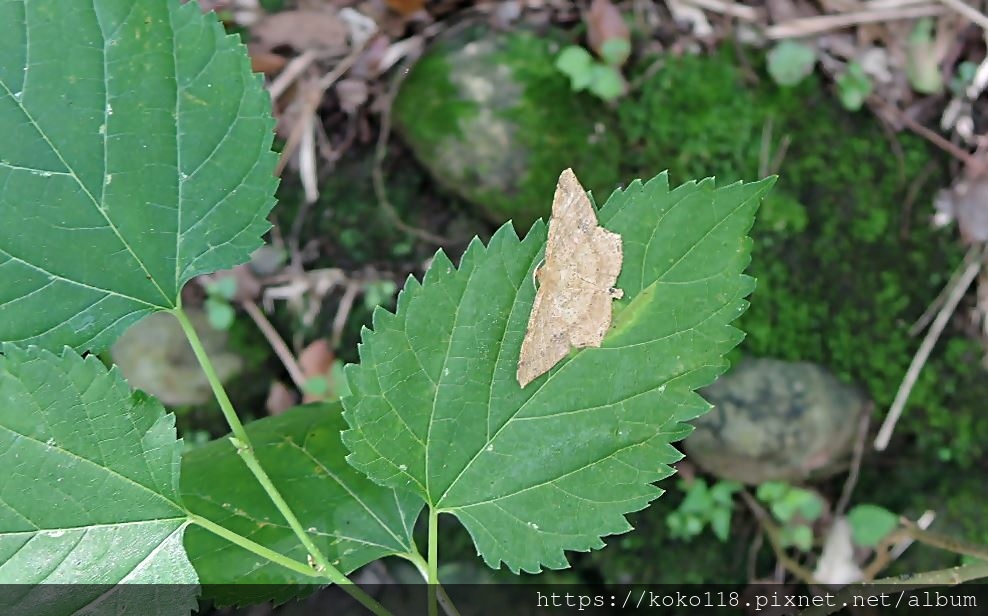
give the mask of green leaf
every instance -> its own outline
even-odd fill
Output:
[[[486,247],[474,240],[456,268],[440,250],[421,283],[410,278],[399,297],[396,315],[379,308],[374,314],[374,331],[364,331],[360,365],[347,367],[351,396],[343,400],[349,426],[343,440],[353,453],[347,460],[381,484],[411,490],[437,511],[453,514],[466,526],[485,561],[494,568],[503,562],[514,571],[567,567],[564,550],[587,550],[604,546],[601,537],[630,530],[624,514],[642,509],[662,493],[652,483],[671,474],[669,464],[682,457],[670,444],[690,431],[683,422],[704,413],[709,406],[692,390],[710,383],[727,368],[723,355],[740,341],[742,333],[728,324],[744,311],[754,281],[741,274],[749,260],[750,242],[746,237],[759,200],[775,180],[716,188],[712,179],[670,190],[665,173],[644,185],[639,181],[613,194],[599,214],[601,225],[623,236],[624,262],[617,283],[625,298],[615,302],[613,324],[601,347],[577,350],[522,390],[515,379],[518,356],[534,298],[533,271],[542,259],[547,227],[538,221],[521,241],[510,224],[501,228]]]
[[[971,83],[972,83],[976,75],[978,64],[970,61],[963,61],[957,65],[955,74],[951,80],[950,86],[951,92],[955,97],[962,97]]]
[[[783,482],[765,482],[758,487],[757,496],[760,500],[769,504],[774,516],[782,522],[789,522],[798,514],[805,520],[812,521],[818,519],[823,511],[823,503],[819,495],[812,491],[792,486]]]
[[[625,93],[627,84],[618,69],[608,65],[600,64],[594,64],[591,69],[591,82],[589,88],[593,94],[606,101],[611,101],[616,99]]]
[[[339,403],[298,407],[278,416],[249,423],[246,428],[261,463],[320,549],[345,573],[386,555],[413,553],[412,529],[422,507],[420,499],[410,492],[399,493],[376,485],[347,464],[339,433],[345,428]],[[307,553],[225,437],[189,452],[183,459],[182,493],[189,510],[265,546],[305,563]],[[311,589],[311,579],[266,561],[195,525],[186,533],[186,545],[207,593],[213,593],[221,602],[242,604],[276,599],[282,601]],[[250,586],[239,588],[212,587],[208,584],[291,584],[288,588]]]
[[[233,300],[236,295],[237,287],[237,278],[233,275],[229,275],[215,280],[206,285],[206,291],[208,295],[229,301]]]
[[[790,486],[784,482],[772,481],[759,484],[756,490],[756,497],[764,502],[769,503],[782,498],[789,492]]]
[[[182,447],[175,435],[174,419],[157,401],[141,392],[131,393],[117,371],[109,372],[93,355],[84,360],[66,348],[61,356],[33,347],[25,351],[7,343],[0,351],[0,430],[0,490],[0,584],[26,586],[7,587],[0,602],[13,601],[0,611],[23,613],[83,613],[86,608],[122,614],[187,614],[196,604],[197,578],[181,544],[188,519],[178,495],[179,463]],[[128,591],[101,596],[117,583],[187,585],[170,590],[168,604],[130,605],[129,610],[115,611],[135,597]]]
[[[209,322],[214,329],[221,330],[228,330],[235,320],[235,311],[228,301],[212,297],[208,297],[204,304]]]
[[[364,289],[364,305],[368,310],[372,310],[379,305],[391,302],[397,290],[397,286],[394,281],[389,280],[372,281],[366,285]]]
[[[329,393],[330,385],[328,379],[324,376],[315,376],[307,379],[303,384],[302,388],[305,393],[317,396],[323,396]]]
[[[588,87],[592,80],[591,68],[594,64],[594,60],[588,51],[580,46],[572,45],[564,48],[557,57],[555,63],[556,68],[569,77],[571,81],[571,89],[578,92]]]
[[[855,543],[862,546],[875,547],[893,530],[898,526],[898,516],[884,508],[876,505],[862,504],[854,507],[848,513],[848,520],[852,527],[852,533]]]
[[[0,340],[94,351],[104,350],[128,325],[154,311],[176,307],[182,285],[194,276],[245,262],[268,227],[266,220],[275,186],[270,101],[236,37],[227,36],[213,16],[204,16],[195,2],[182,5],[176,0],[9,0],[0,4],[4,33],[0,45],[0,129],[5,145],[0,155],[0,333]]]
[[[805,524],[787,525],[781,529],[781,539],[784,546],[794,546],[803,551],[809,551],[813,545],[814,536],[811,528]]]
[[[773,47],[767,54],[767,69],[774,82],[782,86],[793,86],[799,83],[812,72],[816,61],[816,53],[813,47],[791,40],[784,40]]]
[[[837,84],[840,101],[845,108],[851,111],[856,111],[860,109],[873,89],[873,85],[870,79],[859,62],[853,61],[848,64],[847,70],[837,77]]]
[[[944,86],[942,74],[939,65],[942,58],[937,52],[937,43],[935,33],[935,24],[931,18],[923,18],[918,20],[908,38],[906,48],[906,74],[911,86],[915,91],[925,94],[935,94],[940,92]]]
[[[729,535],[732,512],[730,508],[719,508],[711,511],[710,516],[710,521],[711,527],[716,537],[722,542],[726,542]]]
[[[607,40],[603,43],[600,49],[601,58],[609,65],[616,68],[622,66],[627,60],[631,53],[631,44],[629,40],[625,38],[615,37]]]

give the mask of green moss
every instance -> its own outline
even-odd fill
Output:
[[[320,186],[320,199],[309,208],[301,232],[300,245],[313,241],[320,244],[320,261],[308,267],[337,267],[357,269],[369,264],[392,270],[396,264],[428,258],[436,247],[426,245],[396,226],[381,207],[372,184],[373,153],[359,150],[344,158]],[[385,179],[388,200],[401,219],[409,225],[442,233],[449,222],[463,215],[457,203],[437,200],[426,191],[427,176],[418,166],[405,164],[393,164],[390,159],[386,164]],[[280,193],[280,204],[273,214],[284,235],[289,233],[302,207],[303,195],[300,187],[283,183]]]
[[[750,273],[759,279],[750,308],[738,324],[749,334],[741,350],[755,355],[822,362],[846,380],[863,384],[881,413],[888,408],[920,340],[907,335],[909,325],[937,295],[962,254],[951,232],[932,231],[927,221],[932,192],[947,182],[937,155],[918,138],[899,134],[897,149],[870,115],[845,113],[821,84],[811,78],[797,89],[785,90],[765,80],[760,86],[746,86],[734,61],[725,54],[711,58],[687,57],[667,60],[662,69],[618,109],[621,126],[630,139],[629,172],[647,177],[666,167],[676,182],[715,174],[721,182],[756,178],[761,172],[759,162],[775,159],[781,143],[789,143],[777,173],[781,176],[753,230],[755,246]],[[913,439],[925,456],[947,457],[966,465],[986,451],[988,422],[980,421],[988,394],[988,381],[968,340],[946,336],[918,380],[896,435]],[[907,195],[917,188],[917,196],[910,207]]]
[[[478,105],[473,101],[460,99],[458,90],[449,77],[451,68],[446,55],[451,48],[453,42],[440,42],[435,49],[421,57],[407,76],[394,102],[392,112],[407,140],[413,144],[435,144],[451,136],[462,137],[460,125],[477,116]]]
[[[475,26],[439,41],[413,68],[401,89],[394,106],[395,126],[419,159],[447,189],[481,208],[488,218],[499,223],[512,218],[523,232],[535,219],[548,214],[556,181],[563,168],[572,167],[587,188],[606,196],[618,183],[619,142],[616,135],[606,129],[608,113],[601,102],[586,94],[573,94],[566,78],[553,66],[561,37],[556,34],[542,36],[523,31],[497,33]]]

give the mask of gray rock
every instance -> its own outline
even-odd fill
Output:
[[[736,480],[752,485],[775,480],[794,482],[831,475],[845,468],[852,450],[860,416],[870,404],[860,391],[841,382],[820,366],[804,362],[789,362],[772,359],[746,359],[701,393],[715,408],[694,422],[696,429],[684,442],[687,459],[720,478]]]
[[[213,399],[211,388],[176,318],[169,313],[160,312],[150,315],[128,329],[112,347],[111,355],[132,388],[143,390],[170,406],[203,404]],[[186,310],[221,381],[226,381],[239,373],[243,366],[243,359],[226,350],[227,332],[213,329],[203,311]]]

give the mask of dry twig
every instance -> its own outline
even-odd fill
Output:
[[[311,130],[312,126],[306,119],[311,118],[315,113],[327,89],[343,76],[356,62],[365,48],[366,43],[355,48],[335,66],[333,70],[327,73],[315,83],[307,88],[300,103],[299,120],[295,125],[286,142],[281,154],[276,170],[276,175],[280,176],[288,162],[299,146],[306,131]]]
[[[241,302],[242,306],[258,327],[279,359],[283,364],[296,387],[299,391],[303,391],[303,385],[307,380],[294,355],[284,341],[256,303],[249,299]]]
[[[834,509],[834,516],[842,516],[849,503],[858,479],[865,448],[865,443],[870,423],[870,417],[873,406],[870,402],[867,408],[861,413],[855,442],[853,450],[851,467],[840,496]]]
[[[744,21],[751,22],[757,22],[760,18],[759,12],[756,8],[739,3],[726,0],[683,0],[686,4],[690,4],[713,12],[737,18]]]
[[[957,279],[956,284],[947,297],[913,359],[886,417],[875,440],[875,449],[881,451],[887,448],[896,424],[899,419],[913,387],[935,344],[960,301],[982,267],[986,252],[985,245],[972,246],[966,257],[961,274]]]
[[[934,4],[923,5],[900,8],[885,8],[837,14],[816,16],[796,19],[768,27],[765,31],[766,36],[771,39],[797,38],[869,23],[874,23],[898,20],[906,20],[940,15],[944,13],[944,7]]]
[[[782,546],[780,538],[781,532],[768,513],[746,489],[739,492],[746,504],[755,516],[764,533],[768,538],[779,563],[801,581],[809,585],[816,583],[812,572],[802,566],[788,555]]]

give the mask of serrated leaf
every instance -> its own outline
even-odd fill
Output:
[[[84,359],[67,349],[59,356],[35,347],[25,350],[3,344],[0,359],[0,468],[5,469],[0,476],[0,584],[8,585],[0,596],[0,610],[5,614],[97,613],[183,615],[196,605],[197,578],[181,544],[188,517],[178,497],[180,442],[175,435],[174,416],[165,414],[162,405],[142,392],[132,393],[116,371],[110,372],[94,357]],[[130,591],[106,586],[120,583],[184,585],[170,591],[168,604],[140,603]]]
[[[750,243],[746,236],[759,200],[773,180],[715,188],[712,180],[669,190],[665,173],[644,185],[639,181],[613,194],[599,214],[600,224],[623,237],[624,263],[617,283],[625,298],[616,302],[612,328],[599,348],[579,349],[521,390],[515,378],[518,356],[535,293],[532,273],[542,258],[547,228],[539,221],[522,241],[507,224],[485,246],[475,240],[456,267],[439,251],[421,284],[410,278],[399,298],[396,314],[376,310],[373,331],[364,331],[360,365],[347,367],[352,395],[343,401],[350,430],[344,433],[352,464],[383,485],[414,490],[431,508],[454,515],[465,525],[488,565],[528,571],[568,566],[563,551],[601,548],[601,537],[630,530],[624,514],[644,508],[662,492],[652,484],[673,472],[667,465],[682,457],[670,444],[690,431],[682,422],[700,415],[709,407],[693,390],[709,383],[727,367],[723,355],[740,341],[741,333],[728,324],[743,311],[754,282],[741,274],[749,259]]]
[[[413,553],[412,528],[422,508],[421,500],[410,492],[399,493],[375,484],[347,464],[339,433],[345,428],[338,402],[295,408],[275,417],[252,422],[246,428],[261,463],[318,547],[344,572],[349,572],[369,562],[389,555]],[[305,563],[307,553],[226,438],[220,439],[190,451],[183,459],[182,493],[189,510],[274,550]],[[224,604],[244,604],[270,600],[283,601],[314,589],[312,579],[264,560],[195,525],[186,532],[186,546],[207,592]],[[251,584],[244,587],[214,587],[210,584]],[[292,586],[255,586],[260,584]]]
[[[275,156],[270,151],[272,123],[269,100],[236,38],[227,36],[213,16],[203,16],[195,2],[181,6],[177,0],[10,0],[0,3],[0,22],[5,25],[0,47],[0,129],[5,144],[0,155],[0,315],[0,340],[97,351],[106,348],[127,326],[151,312],[176,306],[182,285],[197,274],[230,267],[247,260],[268,226],[265,217],[273,202]]]

